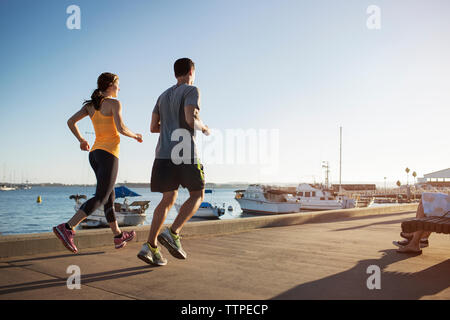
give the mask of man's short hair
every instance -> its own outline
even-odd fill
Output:
[[[174,66],[175,77],[179,77],[187,75],[191,70],[191,69],[195,69],[195,67],[194,63],[191,59],[187,58],[182,58],[175,61]]]

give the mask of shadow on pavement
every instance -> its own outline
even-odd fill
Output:
[[[369,224],[360,225],[352,227],[337,229],[331,231],[345,231],[359,229],[368,227],[373,226],[380,225],[397,224],[399,225],[399,229],[398,233],[400,233],[401,229],[401,223],[407,220],[408,219],[398,219],[394,220],[384,221],[380,222],[376,222]]]
[[[436,294],[446,289],[450,286],[450,258],[438,264],[419,272],[409,273],[385,272],[384,269],[390,264],[413,257],[414,256],[396,253],[396,250],[383,250],[383,256],[379,259],[371,259],[359,261],[354,267],[346,271],[318,280],[302,284],[272,298],[284,300],[299,299],[325,300],[328,299],[359,299],[363,300],[370,299],[411,299],[416,300],[428,295]],[[367,273],[367,268],[372,265],[377,265],[381,270],[381,289],[368,289],[367,282],[372,273]]]
[[[340,219],[333,219],[321,221],[318,221],[318,223],[324,223],[324,224],[328,223],[332,223],[344,221],[354,221],[372,219],[384,218],[393,217],[408,216],[414,213],[416,213],[416,211],[410,211],[408,212],[395,213],[377,214],[369,214],[365,215],[348,217],[344,217]],[[402,221],[406,219],[408,218],[404,218]]]
[[[39,257],[33,258],[27,258],[19,260],[1,261],[4,263],[14,263],[25,262],[41,260],[45,260],[61,258],[72,257],[85,256],[94,255],[105,254],[104,250],[99,252],[80,253],[74,254],[72,253],[60,255],[50,256]]]
[[[101,281],[112,280],[127,277],[138,275],[151,272],[153,270],[147,270],[152,266],[142,266],[138,267],[135,267],[115,270],[97,273],[89,274],[81,274],[81,287],[85,284]],[[58,278],[56,279],[44,280],[24,283],[2,286],[0,286],[0,295],[32,290],[42,289],[56,287],[67,287],[67,278]]]
[[[25,264],[23,265],[10,265],[0,266],[0,269],[14,268],[21,267],[25,267],[32,266],[32,264]]]
[[[376,219],[388,217],[407,215],[410,215],[416,211],[399,213],[395,214],[390,213],[384,214],[375,214],[363,216],[358,216],[348,217],[344,216],[340,218],[335,218],[331,219],[320,215],[321,211],[309,212],[304,213],[317,213],[317,216],[311,217],[306,223],[298,224],[300,223],[295,223],[296,219],[295,217],[292,217],[293,221],[293,225],[319,224],[324,224],[340,222],[347,221],[352,221],[372,219]],[[265,224],[264,227],[274,227],[285,226],[290,223],[287,221],[291,219],[290,214],[283,214],[284,220],[282,224],[278,221],[272,221]],[[260,216],[274,216],[269,214],[264,214],[259,215]],[[395,220],[401,222],[407,219],[406,217],[400,220]],[[387,222],[390,223],[397,223],[395,222]],[[247,217],[246,215],[241,217]]]

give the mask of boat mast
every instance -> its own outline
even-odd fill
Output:
[[[3,163],[3,179],[2,184],[5,184],[6,186],[6,165],[7,164]]]
[[[341,179],[342,165],[342,125],[340,128],[340,160],[339,177],[339,193],[341,193],[341,185],[342,183]]]
[[[326,173],[325,181],[326,189],[328,189],[329,181],[329,162],[327,161],[323,161],[322,164],[322,168],[325,168],[326,169],[325,173]]]

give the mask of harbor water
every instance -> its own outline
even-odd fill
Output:
[[[25,190],[4,191],[0,193],[0,235],[21,234],[51,232],[53,227],[71,218],[75,212],[74,206],[76,201],[69,199],[70,195],[83,194],[90,198],[95,193],[95,187],[72,186],[54,187],[50,186],[42,187],[35,186],[31,189]],[[234,189],[214,189],[213,194],[205,194],[205,201],[209,202],[213,205],[217,205],[221,207],[225,204],[225,214],[219,219],[233,219],[242,217],[242,211],[238,203],[234,198]],[[147,216],[144,226],[151,223],[153,212],[162,197],[161,193],[152,193],[149,188],[130,188],[142,196],[136,197],[128,198],[128,202],[143,200],[150,200],[149,207],[146,212]],[[165,222],[169,223],[173,221],[177,214],[176,210],[174,205],[170,211]],[[187,199],[188,195],[187,189],[180,189],[178,198],[181,200]],[[228,206],[232,206],[234,211],[227,211]],[[200,221],[200,219],[193,218],[190,222]],[[39,195],[41,198],[41,203],[36,202]],[[123,199],[116,199],[116,202],[123,202]]]
[[[11,191],[0,191],[0,235],[23,234],[51,232],[53,227],[63,222],[67,222],[75,213],[75,201],[68,198],[72,195],[81,194],[92,197],[95,191],[95,186],[47,186],[43,187],[35,186],[31,189],[19,189]],[[215,188],[212,194],[207,193],[204,200],[214,205],[225,208],[225,214],[221,216],[219,220],[254,217],[255,214],[243,213],[239,204],[235,199],[235,189]],[[152,193],[149,188],[130,188],[141,196],[127,198],[129,205],[134,201],[150,200],[149,207],[146,211],[146,218],[144,225],[151,224],[154,210],[163,196],[159,193]],[[173,205],[164,223],[172,223],[178,213]],[[189,195],[186,189],[180,188],[177,202],[182,202],[187,199]],[[372,207],[397,205],[392,203],[373,203]],[[188,223],[205,220],[194,216]],[[115,201],[121,203],[125,200],[121,198]],[[229,206],[233,208],[232,212],[227,210]],[[261,212],[256,214],[258,216],[266,214]],[[41,203],[37,201],[40,196]]]

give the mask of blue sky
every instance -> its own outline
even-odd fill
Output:
[[[339,127],[343,126],[343,158],[342,173],[344,181],[406,181],[404,170],[407,166],[420,175],[449,167],[448,122],[449,118],[450,31],[449,2],[444,0],[352,1],[138,1],[18,1],[2,0],[0,4],[0,38],[2,42],[0,84],[1,107],[0,128],[1,167],[0,179],[14,177],[17,183],[23,178],[36,182],[89,183],[96,182],[87,160],[87,154],[80,151],[76,140],[65,123],[95,88],[98,75],[106,70],[120,76],[124,120],[129,128],[144,135],[144,144],[122,136],[119,181],[149,182],[157,137],[148,130],[154,104],[160,93],[175,82],[172,67],[177,58],[190,56],[196,63],[196,83],[202,94],[201,117],[210,127],[224,132],[228,129],[279,129],[278,172],[265,176],[258,165],[205,165],[207,182],[243,181],[256,182],[277,181],[281,182],[324,181],[323,161],[330,161],[332,182],[337,182],[339,171]],[[66,8],[73,3],[81,8],[81,30],[68,30]],[[381,10],[381,30],[369,30],[366,25],[368,5],[377,5]],[[82,133],[93,143],[92,127],[88,118],[78,123]]]

